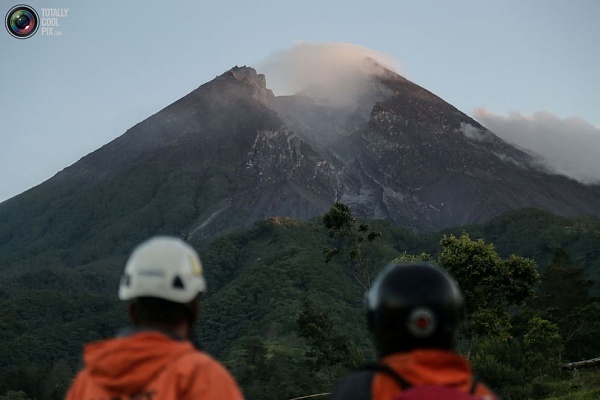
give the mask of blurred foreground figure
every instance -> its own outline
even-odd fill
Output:
[[[243,399],[238,386],[226,369],[208,355],[196,349],[190,341],[199,310],[199,298],[206,288],[199,257],[192,247],[179,239],[167,237],[155,237],[135,248],[128,261],[120,284],[119,299],[129,302],[128,313],[134,327],[115,338],[90,344],[85,347],[84,354],[85,368],[78,374],[67,395],[68,400],[158,400],[203,399],[216,400]]]
[[[379,355],[378,363],[361,369],[338,382],[329,400],[427,400],[431,399],[458,400],[476,399],[495,400],[495,395],[484,385],[475,380],[468,361],[454,352],[457,331],[463,317],[464,301],[456,283],[439,267],[426,263],[390,264],[377,278],[367,294],[367,322]]]

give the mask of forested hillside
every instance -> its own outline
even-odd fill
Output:
[[[344,246],[344,235],[330,235],[321,218],[305,222],[284,218],[273,218],[208,243],[192,239],[204,263],[208,287],[197,332],[198,341],[207,351],[226,363],[240,382],[249,399],[288,399],[298,396],[328,391],[335,379],[357,365],[372,360],[374,356],[363,318],[363,290],[352,271],[358,264],[352,245]],[[465,227],[427,235],[418,235],[383,221],[356,221],[357,233],[373,232],[372,240],[362,241],[358,250],[371,274],[394,258],[429,257],[445,265],[444,252],[451,248],[457,253],[480,252],[511,270],[511,254],[531,258],[540,271],[539,283],[534,287],[537,296],[520,303],[497,302],[498,328],[462,340],[462,350],[469,353],[479,376],[506,398],[548,398],[553,395],[564,396],[577,390],[594,393],[593,376],[583,371],[577,379],[559,369],[561,363],[600,356],[600,315],[596,296],[600,272],[600,221],[592,218],[563,218],[536,210],[524,210],[499,217],[484,225]],[[61,399],[80,362],[83,343],[110,336],[127,323],[123,305],[116,300],[117,283],[128,254],[116,254],[109,258],[78,266],[49,266],[34,273],[2,278],[0,288],[0,399]],[[325,246],[339,251],[326,263]]]

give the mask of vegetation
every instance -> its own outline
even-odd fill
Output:
[[[487,224],[420,236],[383,221],[354,221],[361,253],[374,274],[390,260],[428,259],[436,261],[456,277],[471,305],[465,331],[464,352],[470,357],[479,377],[506,399],[590,399],[599,397],[600,370],[561,371],[563,363],[600,356],[600,313],[597,296],[600,261],[600,221],[589,218],[560,218],[532,209],[499,217]],[[206,244],[197,237],[190,238],[199,250],[206,270],[209,292],[204,301],[197,336],[205,349],[229,366],[249,399],[285,399],[329,391],[332,382],[360,363],[374,360],[374,351],[365,328],[362,306],[364,290],[350,271],[358,264],[350,255],[347,238],[329,234],[335,224],[327,226],[322,219],[305,222],[275,217]],[[84,343],[112,336],[127,323],[123,305],[116,300],[116,289],[126,256],[125,250],[89,263],[65,261],[54,257],[44,267],[35,264],[19,273],[2,275],[0,286],[0,399],[60,399],[81,364],[81,350]],[[342,250],[327,263],[322,251],[324,245]],[[111,253],[100,241],[95,254]],[[368,241],[368,232],[378,232],[376,240]],[[13,256],[4,250],[2,257],[5,263]],[[42,260],[44,252],[32,255],[33,259]]]
[[[509,307],[523,305],[525,301],[533,295],[533,289],[539,280],[539,276],[536,265],[533,260],[513,255],[504,260],[499,257],[492,244],[486,244],[482,239],[472,240],[466,233],[459,237],[452,235],[443,237],[441,243],[443,250],[439,258],[439,265],[448,271],[457,281],[465,299],[466,305],[466,320],[464,333],[468,346],[467,355],[470,356],[472,342],[477,337],[483,336],[506,341],[510,336],[509,332],[511,327]]]
[[[376,266],[369,259],[368,249],[365,246],[381,236],[381,233],[373,231],[369,225],[365,223],[359,223],[352,215],[348,206],[342,203],[336,202],[323,217],[323,222],[328,232],[329,237],[338,239],[333,247],[328,246],[324,246],[325,261],[328,262],[335,258],[346,256],[345,264],[354,278],[362,287],[365,291],[369,289]]]
[[[334,322],[331,316],[331,310],[321,311],[317,310],[315,304],[308,299],[304,304],[302,311],[297,320],[298,331],[300,336],[306,341],[308,349],[304,354],[312,360],[312,369],[315,371],[325,370],[330,386],[334,383],[332,369],[339,364],[352,366],[352,346],[348,337],[343,335],[334,333]]]

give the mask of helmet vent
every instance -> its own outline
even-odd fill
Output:
[[[176,276],[173,281],[173,288],[182,289],[182,290],[185,289],[184,285],[180,277],[178,276]]]
[[[122,278],[122,285],[128,287],[131,285],[131,276],[128,274],[124,274]]]

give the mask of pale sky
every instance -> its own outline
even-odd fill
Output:
[[[0,201],[10,198],[46,180],[65,167],[124,133],[127,129],[237,64],[259,67],[266,58],[300,41],[351,43],[384,54],[397,61],[398,72],[482,122],[492,130],[512,130],[507,139],[542,153],[535,143],[554,143],[561,148],[573,143],[572,153],[588,152],[583,158],[592,163],[600,158],[600,1],[594,0],[444,0],[296,1],[186,0],[176,1],[0,0],[0,15],[4,16],[15,5],[25,3],[41,14],[41,8],[68,8],[68,15],[59,19],[61,36],[43,36],[41,27],[33,37],[23,40],[15,39],[1,26],[0,36]],[[570,127],[575,120],[586,136],[585,146],[574,144],[581,135],[569,136],[569,131],[551,131],[552,141],[545,141],[545,129],[524,127],[523,123]],[[564,167],[559,171],[587,171],[586,182],[600,181],[600,175],[591,177],[587,167],[580,165]],[[518,136],[536,134],[523,141]]]

